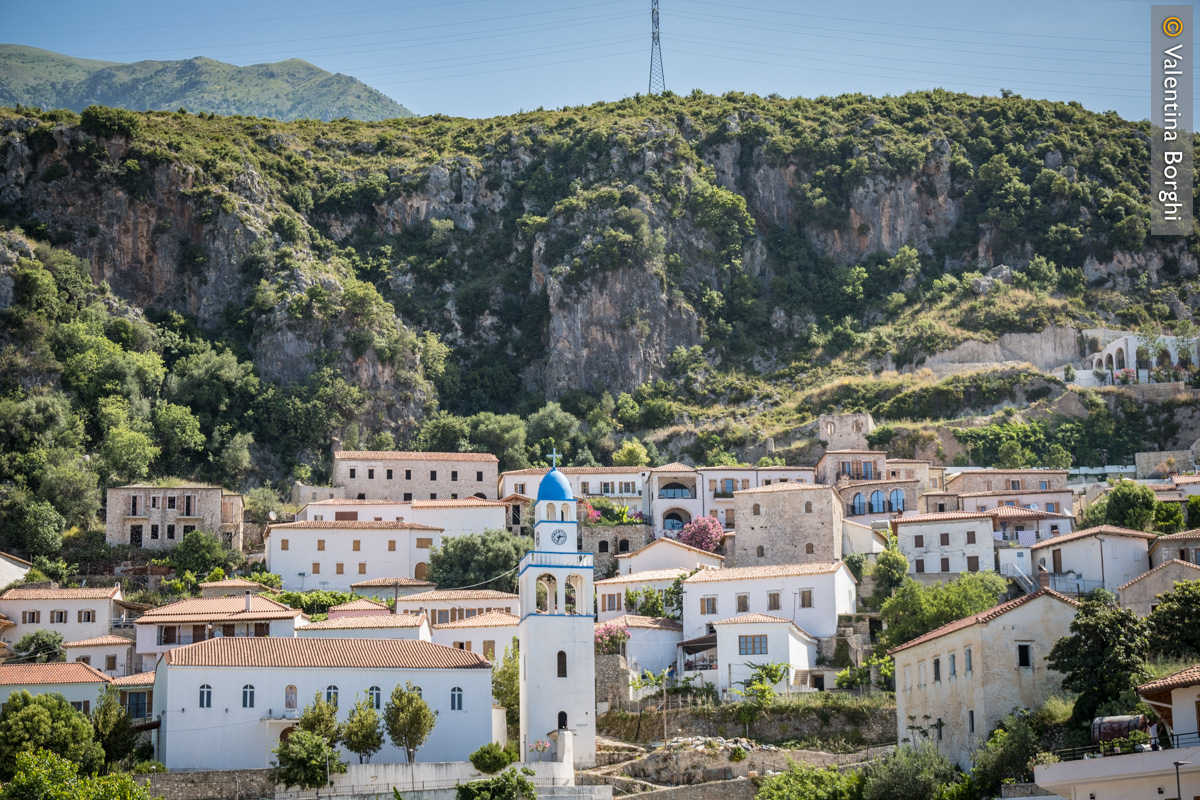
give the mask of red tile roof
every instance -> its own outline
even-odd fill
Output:
[[[324,506],[343,505],[352,506],[375,505],[383,506],[398,505],[406,506],[411,505],[411,501],[406,502],[381,499],[372,500],[364,499],[324,499],[326,500],[314,501],[305,504],[305,507],[310,506]]]
[[[900,517],[892,520],[893,525],[932,522],[946,522],[960,520],[981,520],[990,518],[990,512],[948,511],[950,512],[933,512]]]
[[[345,611],[368,610],[376,611],[389,609],[387,605],[378,601],[366,598],[360,598],[330,607],[328,611]]]
[[[364,639],[265,637],[238,637],[213,639],[169,651],[163,656],[170,666],[215,667],[315,668],[408,669],[490,669],[490,664],[482,655],[414,639]]]
[[[986,491],[966,493],[956,493],[959,497],[966,498],[982,497],[1005,496],[1028,495],[1061,494],[1067,494],[1072,493],[1072,489],[1068,488],[1058,489],[1048,489],[1042,490],[1002,490]]]
[[[439,630],[446,629],[515,626],[519,623],[520,619],[517,615],[499,610],[491,611],[464,618],[452,622],[435,625],[434,628]]]
[[[1157,535],[1110,525],[1103,525],[1095,527],[1079,530],[1069,534],[1065,534],[1041,541],[1031,546],[1031,551],[1051,546],[1057,546],[1065,542],[1069,542],[1092,537],[1098,535],[1120,536],[1130,538],[1138,538],[1148,540],[1155,540]]]
[[[982,612],[948,623],[930,632],[902,644],[888,651],[890,655],[980,623],[986,623],[1039,597],[1048,596],[1077,607],[1079,603],[1050,589],[1041,589],[1036,592],[1000,604]]]
[[[27,685],[76,684],[95,683],[109,683],[113,679],[83,662],[64,662],[66,663],[0,664],[0,686]]]
[[[241,596],[186,599],[150,610],[136,620],[136,624],[190,623],[252,621],[294,618],[301,616],[302,612],[260,595],[251,595],[251,611],[246,611],[246,599]]]
[[[342,450],[333,454],[335,460],[382,460],[445,461],[492,462],[498,463],[498,458],[490,453],[457,453],[435,452]]]
[[[609,467],[559,467],[558,471],[566,475],[615,474],[635,474],[643,472],[649,472],[652,468],[644,466],[613,466]],[[549,468],[538,467],[504,471],[500,476],[544,475],[549,472]]]
[[[475,600],[490,600],[519,601],[519,595],[492,590],[480,589],[470,589],[466,590],[434,590],[398,597],[398,602],[418,603],[425,602]]]
[[[825,455],[856,454],[887,455],[887,451],[882,451],[855,449],[849,448],[851,449],[836,449],[826,450],[824,454]]]
[[[80,640],[63,643],[64,648],[100,647],[125,646],[132,646],[136,643],[132,638],[115,635],[107,635],[84,640]]]
[[[1148,571],[1117,587],[1119,592],[1120,591],[1172,565],[1179,565],[1194,570],[1197,574],[1194,579],[1200,579],[1200,565],[1177,559],[1167,561]]]
[[[306,630],[351,630],[399,628],[416,628],[425,623],[426,617],[423,613],[403,613],[383,615],[379,614],[342,617],[309,623],[297,629],[298,635],[303,636]]]
[[[116,678],[111,681],[113,686],[122,688],[127,687],[136,687],[153,686],[156,674],[154,671],[150,671]]]
[[[843,562],[814,562],[816,563],[741,567],[717,569],[703,569],[685,580],[686,584],[691,584],[761,578],[827,574],[835,572],[844,567]]]
[[[625,614],[605,621],[596,623],[595,628],[616,624],[628,628],[637,628],[676,631],[682,631],[682,626],[679,622],[664,617],[660,618],[629,614]]]
[[[354,589],[362,587],[366,588],[375,587],[436,587],[434,583],[413,578],[401,577],[385,577],[352,583],[350,588]]]
[[[1200,685],[1200,663],[1175,673],[1136,687],[1139,694],[1144,694]]]
[[[655,581],[670,580],[672,581],[682,576],[686,576],[691,570],[690,569],[674,567],[655,570],[645,570],[616,576],[593,582],[597,586],[601,586],[634,583],[647,583]]]
[[[753,624],[793,624],[792,620],[772,615],[757,613],[747,613],[741,615],[717,621],[711,624],[716,625]]]
[[[1183,531],[1178,533],[1166,535],[1161,535],[1156,538],[1156,542],[1184,540],[1200,539],[1200,529],[1192,529]],[[1156,546],[1152,544],[1151,547]]]
[[[312,520],[276,524],[268,526],[268,534],[271,530],[282,529],[328,529],[332,530],[345,529],[406,530],[441,532],[444,528],[402,521],[377,521],[327,520],[322,521]]]
[[[653,547],[662,543],[666,543],[693,552],[721,560],[725,560],[723,556],[688,545],[677,540],[665,537],[661,537],[631,553],[624,553],[616,556],[617,559],[630,558],[646,551]]]
[[[677,472],[681,471],[692,472],[696,470],[696,468],[690,465],[685,464],[681,462],[672,462],[652,469],[650,470],[654,472]]]
[[[270,588],[258,582],[239,578],[231,578],[213,582],[208,582],[197,584],[202,588],[234,588],[257,589],[266,589]]]
[[[411,507],[416,508],[470,507],[503,507],[507,505],[500,501],[474,497],[467,497],[455,499],[420,500],[412,500]]]
[[[747,495],[754,494],[786,491],[813,490],[831,490],[830,486],[823,484],[812,484],[795,481],[788,481],[769,485],[735,491],[733,495]]]
[[[121,590],[119,585],[110,587],[84,588],[32,589],[18,587],[9,589],[0,595],[0,601],[9,600],[69,600],[92,599],[113,599]]]

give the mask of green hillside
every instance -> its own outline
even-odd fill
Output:
[[[347,118],[373,120],[412,116],[412,112],[354,78],[328,72],[299,59],[241,67],[206,58],[195,58],[184,61],[143,61],[129,64],[79,59],[39,49],[16,45],[0,45],[0,104],[81,110],[92,103],[135,110],[175,110],[182,107],[192,112],[265,117],[283,120]]]

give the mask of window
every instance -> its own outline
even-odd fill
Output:
[[[316,575],[320,574],[320,562],[312,562],[312,569],[311,574]]]
[[[483,640],[483,648],[482,655],[489,660],[494,658],[495,654],[495,640]]]
[[[618,544],[618,552],[623,553],[629,552],[629,541],[626,539],[621,539]]]
[[[22,611],[22,624],[40,624],[40,611]]]
[[[344,564],[341,562],[337,562],[335,565],[335,574],[341,575],[344,574]]]
[[[158,509],[160,506],[159,500],[159,496],[155,495],[156,496],[151,496],[150,501],[150,507],[153,509]]]
[[[738,613],[745,613],[749,611],[749,596],[746,594],[740,594],[736,596],[736,608]]]
[[[176,527],[174,524],[168,524],[166,527],[166,537],[169,541],[175,539]]]
[[[567,672],[567,656],[565,651],[558,651],[557,656],[557,677],[562,678],[568,677]]]
[[[780,610],[781,606],[780,597],[780,592],[768,592],[768,610]]]
[[[756,516],[761,514],[761,509],[760,504],[755,503],[752,508],[752,515],[756,515]]]
[[[964,671],[967,673],[971,673],[973,669],[972,656],[972,652],[970,648],[966,648],[964,651]]]
[[[387,469],[385,474],[387,480],[392,480],[394,476],[394,472],[393,469]]]
[[[270,622],[256,622],[254,625],[254,637],[264,637],[269,636],[270,626]]]
[[[739,635],[738,639],[739,647],[739,655],[759,655],[767,653],[767,639],[766,635]]]
[[[416,549],[431,549],[432,545],[432,537],[426,537],[424,538],[416,538]]]
[[[940,658],[934,658],[932,662],[933,666],[933,678],[934,682],[941,682],[941,662]]]
[[[715,615],[717,612],[717,598],[714,596],[700,598],[700,613],[703,615]]]
[[[437,498],[437,494],[435,493],[430,493],[430,495],[429,499],[432,500],[436,500]]]
[[[352,540],[352,550],[356,552],[361,550],[361,540]]]
[[[105,670],[111,672],[117,670],[117,656],[114,654],[110,654],[105,656]]]
[[[130,497],[130,516],[139,516],[139,497],[135,495]]]
[[[50,613],[50,624],[66,624],[67,620],[67,612],[64,610],[52,610]]]
[[[371,469],[368,469],[368,479],[374,479],[375,475],[374,476],[375,471],[373,468],[369,468]]]
[[[756,555],[759,559],[765,557],[765,548],[762,544],[756,547]]]
[[[1044,480],[1041,480],[1039,486],[1040,490],[1045,491],[1048,489],[1048,482]]]
[[[924,535],[914,535],[914,548],[924,548]]]
[[[280,539],[280,550],[285,551],[289,550],[289,543],[288,539]]]
[[[184,525],[182,529],[182,533],[186,536],[187,533],[192,532],[196,530],[196,526],[192,525]],[[174,537],[168,536],[169,539]]]
[[[243,686],[242,693],[242,708],[254,708],[255,704],[255,690],[253,685],[247,684]]]
[[[75,659],[75,663],[83,663],[89,665],[91,664],[90,656],[80,656]]]
[[[354,468],[350,468],[349,471],[349,477],[352,479],[356,478],[356,469]]]
[[[1053,513],[1057,512],[1057,504],[1053,502],[1046,502],[1046,511]]]
[[[404,492],[402,498],[403,502],[411,502],[413,497],[412,492]]]
[[[317,539],[317,551],[325,551],[325,539]]]
[[[956,654],[950,654],[949,659],[949,677],[956,677],[957,672],[956,665]]]
[[[813,555],[815,551],[813,543],[806,543],[805,548],[805,555]]]
[[[1010,489],[1014,491],[1019,491],[1021,488],[1021,484],[1020,480],[1011,480],[1010,483]]]
[[[967,556],[967,568],[968,572],[979,572],[979,556]]]
[[[358,574],[363,575],[367,574],[367,566],[366,562],[359,562],[358,569]]]
[[[937,718],[935,724],[936,729],[937,733],[937,740],[942,740],[943,736],[943,732],[944,724],[942,718]]]
[[[949,532],[944,532],[939,535],[939,543],[941,547],[948,547],[950,543],[949,540]]]
[[[336,685],[329,685],[326,689],[326,702],[336,707],[338,704],[339,690]]]
[[[381,710],[381,701],[382,695],[380,687],[376,686],[371,686],[367,691],[367,699],[370,707],[376,710]]]
[[[924,559],[915,559],[915,573],[925,573]]]
[[[972,545],[976,543],[976,531],[966,531],[966,544]]]
[[[79,610],[77,613],[77,621],[80,623],[91,623],[95,621],[95,610]]]
[[[950,572],[950,559],[947,557],[941,557],[940,560],[940,571],[944,573]]]
[[[90,701],[73,701],[69,704],[76,710],[86,714],[90,713]]]
[[[211,708],[212,698],[212,691],[211,686],[207,684],[204,684],[199,687],[199,708]]]
[[[601,553],[609,553],[609,543],[606,541],[600,541],[598,545],[598,551]]]
[[[456,471],[451,471],[451,478],[450,478],[452,482],[457,482],[458,480],[458,472]]]
[[[558,730],[565,730],[568,726],[568,719],[566,711],[560,711],[557,716],[558,726]]]
[[[611,593],[601,595],[601,611],[619,611],[622,609],[623,597],[621,593]]]
[[[975,734],[975,721],[974,714],[973,710],[968,710],[967,714],[968,716],[968,734]]]
[[[463,690],[459,687],[454,687],[451,691],[451,711],[461,711],[463,707]]]
[[[177,500],[175,496],[169,496],[166,498],[167,502],[167,510],[175,510],[177,507]]]
[[[1032,667],[1032,644],[1017,644],[1017,667]]]
[[[483,475],[485,474],[481,471],[477,471],[476,474],[476,481],[481,483],[484,479]]]
[[[160,526],[156,524],[152,524],[150,527],[150,537],[153,541],[159,539],[160,531]]]
[[[432,481],[436,481],[437,479],[437,474],[436,470],[431,470],[430,473],[430,478],[428,478]]]
[[[800,591],[800,608],[813,608],[813,595],[811,589],[804,589]]]

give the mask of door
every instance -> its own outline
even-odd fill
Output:
[[[1062,565],[1062,556],[1060,548],[1052,551],[1052,564],[1053,568],[1052,571],[1057,574],[1063,572]]]
[[[196,624],[192,626],[192,639],[193,643],[205,641],[207,632],[207,626],[203,624]]]
[[[137,548],[141,548],[143,545],[143,525],[132,525],[130,528],[130,546]]]

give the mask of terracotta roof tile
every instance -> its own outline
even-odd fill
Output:
[[[304,631],[315,630],[351,630],[401,628],[416,628],[424,624],[426,618],[424,614],[412,613],[400,613],[383,615],[366,615],[336,618],[310,623],[301,627],[297,628],[298,636],[304,636]]]
[[[947,522],[959,520],[981,520],[990,518],[990,514],[986,512],[950,511],[946,512],[933,512],[901,517],[892,520],[893,525],[932,522]]]
[[[445,601],[480,600],[490,600],[519,601],[519,595],[484,589],[469,589],[467,590],[433,590],[409,595],[398,598],[398,602],[405,603],[415,603]]]
[[[318,668],[407,669],[490,669],[490,663],[479,654],[413,639],[294,638],[286,637],[237,637],[213,639],[169,651],[163,656],[170,666],[219,667]]]
[[[396,451],[360,451],[342,450],[333,454],[335,460],[381,460],[400,461],[404,460],[421,461],[454,461],[477,462],[493,462],[498,463],[498,458],[490,453],[456,453],[434,452]]]
[[[833,449],[829,450],[826,450],[824,455],[856,454],[887,455],[887,451],[878,451],[866,449]]]
[[[716,625],[749,624],[776,624],[780,623],[789,624],[793,624],[792,620],[772,615],[757,613],[748,613],[717,621],[711,624]]]
[[[651,469],[652,472],[675,472],[682,471],[693,472],[697,469],[690,465],[685,464],[681,462],[673,462],[657,467]]]
[[[1057,546],[1063,543],[1087,538],[1097,535],[1111,535],[1150,540],[1155,540],[1157,535],[1109,525],[1101,525],[1050,538],[1032,545],[1030,549],[1035,550],[1050,546]]]
[[[682,626],[679,622],[665,617],[657,618],[639,615],[626,614],[605,621],[596,623],[594,627],[599,628],[603,626],[617,624],[627,628],[636,628],[675,631],[682,632]]]
[[[665,537],[661,537],[631,553],[625,553],[617,555],[617,559],[630,558],[651,548],[662,543],[666,543],[683,549],[715,558],[720,560],[724,560],[724,556],[687,545],[677,540]]]
[[[367,598],[360,598],[330,607],[328,611],[358,611],[367,610],[376,611],[389,609],[386,604]]]
[[[1177,559],[1173,559],[1165,562],[1121,585],[1116,588],[1120,591],[1146,578],[1159,572],[1167,567],[1174,565],[1181,565],[1197,572],[1195,579],[1200,579],[1200,565]]]
[[[33,685],[101,683],[109,683],[113,679],[83,662],[65,662],[67,663],[0,664],[0,685],[8,686],[21,685]]]
[[[1200,663],[1175,673],[1136,687],[1139,694],[1144,694],[1194,686],[1200,684]]]
[[[385,587],[389,588],[394,587],[436,587],[434,583],[413,578],[401,577],[384,577],[358,582],[351,584],[351,589],[364,588]]]
[[[137,619],[135,624],[184,623],[252,621],[293,618],[301,616],[302,612],[260,595],[251,595],[251,611],[245,610],[245,598],[241,596],[186,599],[150,610]]]
[[[823,484],[812,484],[795,481],[788,481],[769,485],[735,491],[733,495],[745,495],[775,492],[813,490],[829,490],[833,487]]]
[[[111,634],[84,640],[80,640],[63,643],[64,648],[100,647],[121,646],[133,646],[136,642],[131,638]]]
[[[688,584],[763,578],[826,574],[835,572],[844,566],[842,562],[816,562],[814,563],[742,567],[701,570],[684,581]]]
[[[493,611],[468,617],[451,622],[435,625],[434,628],[439,630],[447,629],[490,627],[515,626],[519,623],[520,619],[517,615],[498,610]]]
[[[684,568],[665,568],[654,570],[645,570],[612,577],[594,582],[594,586],[602,586],[635,583],[647,583],[655,581],[670,580],[672,581],[682,576],[686,576],[691,570]]]
[[[1183,531],[1178,533],[1166,535],[1161,535],[1156,538],[1156,542],[1200,539],[1200,529],[1193,529]]]
[[[364,499],[326,499],[318,501],[312,501],[305,504],[305,507],[310,506],[332,506],[336,505],[359,506],[373,505],[386,506],[406,506],[411,505],[411,501],[407,502],[381,499],[372,500]]]
[[[11,588],[0,595],[0,601],[7,600],[50,600],[109,599],[115,598],[120,591],[119,585],[110,587],[42,589]]]
[[[442,532],[443,528],[402,521],[377,521],[327,520],[320,521],[314,520],[280,523],[268,526],[268,534],[271,530],[282,529],[286,530],[295,529],[325,529],[336,530],[343,529],[350,530],[354,529],[395,530],[408,530]]]
[[[915,486],[919,486],[919,481],[915,479],[885,478],[876,478],[878,479],[848,481],[839,483],[837,487],[839,491],[849,489],[874,486],[878,487],[882,486],[910,484]]]
[[[932,465],[932,462],[922,459],[893,458],[886,459],[886,463],[911,463]]]
[[[1005,496],[1030,495],[1059,494],[1073,493],[1071,488],[1053,489],[1048,489],[1042,490],[1038,489],[1032,490],[1003,490],[987,491],[964,493],[956,493],[960,497],[967,498],[982,497]]]
[[[414,508],[472,507],[505,507],[504,503],[500,501],[474,497],[467,497],[455,499],[421,500],[415,500],[410,504]]]
[[[982,612],[948,623],[930,632],[902,644],[888,651],[889,655],[941,637],[950,633],[970,627],[976,624],[988,622],[1037,598],[1045,595],[1077,607],[1079,603],[1050,589],[1041,589],[1036,592],[1000,604]]]
[[[266,589],[270,588],[258,582],[239,578],[232,578],[219,581],[202,583],[198,584],[201,588],[234,588],[257,589]]]
[[[112,685],[119,688],[130,687],[136,687],[153,686],[156,675],[155,671],[150,671],[131,675],[119,677],[112,680]]]
[[[651,467],[639,466],[584,467],[559,467],[558,471],[566,475],[617,474],[636,474],[650,471]],[[544,475],[549,472],[549,468],[539,467],[505,471],[500,476]]]
[[[706,466],[696,467],[697,471],[731,471],[754,472],[765,472],[769,471],[774,472],[784,471],[799,472],[813,472],[816,467],[808,466],[784,466],[757,467],[755,466]]]

